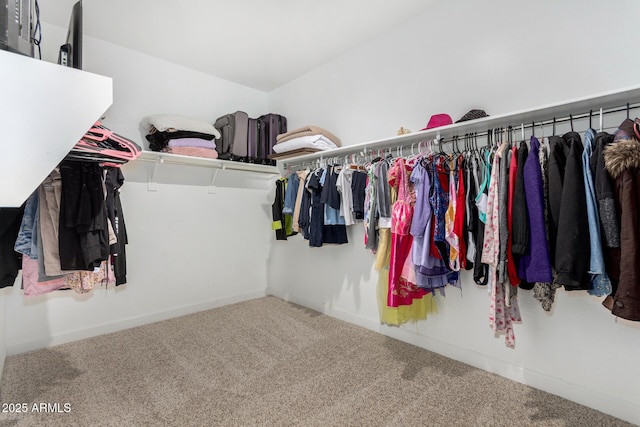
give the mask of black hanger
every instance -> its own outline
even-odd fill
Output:
[[[593,110],[590,110],[589,113],[589,128],[592,129],[593,129],[592,124],[592,114]]]
[[[573,120],[572,114],[569,114],[571,129],[572,133],[574,131]]]
[[[532,132],[532,136],[535,137],[535,124],[533,121],[531,126]]]
[[[630,105],[628,102],[626,105],[626,114],[628,120],[630,117]]]
[[[553,118],[552,135],[556,136],[556,119],[554,116]]]

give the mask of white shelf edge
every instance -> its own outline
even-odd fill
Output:
[[[432,140],[441,135],[451,136],[474,132],[485,131],[490,128],[506,127],[510,125],[515,127],[521,123],[529,124],[533,121],[549,120],[556,116],[584,113],[596,108],[610,108],[618,106],[630,98],[640,102],[640,86],[634,86],[570,100],[498,115],[490,116],[474,120],[422,131],[349,145],[338,148],[288,158],[281,161],[282,167],[286,168],[322,158],[339,157],[364,150],[374,150],[398,146],[408,146],[423,141]]]
[[[189,156],[161,152],[149,151],[142,151],[141,155],[133,161],[143,161],[148,162],[173,164],[198,167],[217,168],[224,170],[234,170],[252,172],[273,175],[280,175],[279,169],[275,166],[238,162],[223,160]]]

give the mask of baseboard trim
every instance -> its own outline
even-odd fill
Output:
[[[266,290],[258,290],[243,294],[201,302],[196,304],[188,305],[157,312],[141,315],[106,323],[75,331],[67,332],[22,343],[12,344],[7,344],[7,356],[15,355],[79,340],[128,329],[139,326],[195,313],[263,297],[267,295]]]
[[[640,404],[608,395],[599,391],[514,364],[510,362],[470,350],[441,340],[435,339],[419,332],[400,327],[392,327],[381,324],[377,321],[343,310],[331,306],[321,302],[309,300],[285,291],[277,291],[268,287],[267,293],[288,302],[295,303],[333,317],[417,346],[475,367],[564,398],[632,423],[640,426]]]
[[[5,362],[6,356],[7,355],[5,350],[3,348],[0,352],[0,386],[2,383],[3,375]]]

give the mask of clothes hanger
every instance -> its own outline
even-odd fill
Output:
[[[555,137],[556,133],[556,119],[557,118],[553,117],[553,120],[552,135],[554,135]]]
[[[602,132],[603,130],[603,108],[600,108],[599,121],[599,132]]]
[[[573,119],[572,114],[569,114],[570,122],[571,131],[574,132]]]

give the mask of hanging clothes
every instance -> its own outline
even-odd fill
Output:
[[[377,228],[378,222],[377,197],[378,179],[375,173],[375,163],[369,166],[367,173],[367,180],[365,192],[364,217],[364,221],[363,222],[365,229],[364,241],[365,247],[375,253],[378,245],[378,237]],[[380,257],[385,257],[382,253]],[[379,268],[383,267],[381,264]]]
[[[465,270],[473,270],[475,264],[476,248],[476,220],[478,213],[474,201],[477,194],[477,188],[474,175],[477,167],[475,154],[468,152],[464,163],[466,196],[465,197],[465,220],[464,231],[466,238],[466,250],[467,248]]]
[[[292,221],[292,228],[294,232],[300,232],[300,227],[299,223],[302,204],[304,197],[306,179],[310,170],[306,170],[298,171],[296,173],[299,181],[298,190],[296,197],[293,214]]]
[[[510,283],[514,286],[520,285],[520,279],[517,275],[517,270],[515,260],[513,253],[513,237],[514,233],[513,226],[513,219],[515,192],[516,185],[518,174],[518,151],[515,145],[511,148],[511,152],[509,157],[508,188],[507,215],[507,232],[508,234],[506,252],[507,272]]]
[[[449,182],[448,197],[449,201],[447,209],[445,213],[445,238],[449,250],[448,257],[449,268],[454,271],[459,271],[460,269],[459,255],[460,245],[460,237],[454,232],[455,223],[455,219],[457,215],[457,204],[458,199],[455,181],[456,181],[455,171],[456,167],[454,160],[449,162]]]
[[[109,243],[107,219],[103,189],[102,172],[98,164],[72,161],[63,161],[60,165],[60,173],[62,185],[59,216],[59,251],[61,270],[79,270],[92,271],[100,267],[102,261],[107,260],[109,256]]]
[[[619,208],[615,202],[615,192],[612,178],[606,168],[604,153],[606,148],[613,143],[614,135],[599,131],[595,138],[594,145],[594,151],[590,159],[590,167],[592,172],[600,222],[601,235],[603,239],[602,246],[605,265],[605,271],[610,280],[612,289],[609,296],[603,301],[603,305],[610,310],[612,309],[613,297],[617,292],[620,262],[620,250],[621,246]],[[624,140],[626,136],[617,132],[620,139]]]
[[[610,308],[613,315],[634,321],[640,321],[640,245],[637,238],[640,232],[639,212],[640,200],[640,142],[635,138],[633,130],[633,122],[627,118],[619,127],[613,142],[604,151],[604,156],[606,169],[612,178],[616,204],[620,227],[620,259],[618,265],[619,277],[617,289],[613,297],[608,299],[611,303]]]
[[[332,244],[344,244],[348,243],[347,233],[345,223],[345,219],[340,214],[340,196],[336,186],[338,175],[333,166],[328,166],[322,173],[320,178],[321,192],[321,196],[320,200],[324,207],[324,217],[322,231],[322,239],[323,243]]]
[[[558,283],[564,285],[565,290],[583,290],[592,288],[591,281],[588,273],[590,256],[589,229],[582,163],[583,146],[580,135],[575,132],[570,132],[562,136],[569,148],[565,168],[561,202],[558,220],[558,233],[556,238],[555,265]]]
[[[549,162],[547,152],[547,147],[541,142],[538,152],[538,161],[540,166],[543,192],[544,220],[547,242],[549,238],[549,179],[548,170]],[[553,281],[550,282],[534,282],[536,283],[523,282],[525,290],[533,288],[534,298],[539,301],[543,309],[547,312],[551,310],[555,300],[556,290],[562,286]]]
[[[540,141],[533,135],[530,141],[530,151],[524,167],[524,184],[529,226],[529,245],[525,253],[521,258],[518,273],[520,278],[532,283],[537,282],[549,283],[553,280],[549,250],[546,235],[546,226],[544,214],[545,206],[541,167],[538,160]]]
[[[347,167],[344,167],[339,173],[337,178],[336,185],[337,190],[340,196],[340,200],[339,209],[340,215],[344,220],[345,225],[348,226],[355,224],[355,218],[353,210],[353,197],[352,186],[354,170]]]
[[[460,155],[457,160],[456,177],[457,186],[456,191],[456,208],[454,222],[453,233],[457,236],[459,243],[457,261],[460,269],[466,269],[466,261],[467,243],[465,230],[466,206],[466,191],[465,184],[464,159],[462,155]]]
[[[431,253],[436,257],[444,261],[446,266],[450,271],[449,258],[449,245],[446,239],[446,213],[449,208],[449,193],[444,189],[449,187],[448,176],[448,172],[443,158],[437,158],[432,164],[432,189],[430,199],[434,219],[432,222],[432,244]]]
[[[110,245],[110,253],[112,258],[113,270],[115,277],[115,285],[119,286],[127,283],[127,272],[126,249],[128,242],[128,237],[124,215],[124,211],[120,195],[120,191],[125,181],[124,176],[120,168],[108,167],[105,170],[105,176],[106,202],[109,224],[111,224],[116,237],[115,242]],[[107,280],[111,278],[109,274],[108,267],[103,264],[101,266]]]
[[[410,181],[414,186],[416,198],[415,207],[410,232],[413,237],[412,250],[412,258],[416,271],[417,286],[429,291],[446,286],[448,282],[447,276],[450,271],[445,265],[443,261],[431,255],[432,225],[431,225],[433,217],[431,205],[429,199],[429,194],[431,187],[431,180],[423,162],[419,162],[412,171]]]
[[[606,296],[610,294],[612,290],[610,281],[605,271],[604,258],[602,248],[602,243],[600,231],[600,220],[597,205],[592,173],[590,166],[590,159],[593,153],[593,147],[596,134],[593,129],[588,129],[585,134],[582,161],[587,210],[588,226],[590,238],[590,250],[589,271],[592,288],[589,293],[595,296]]]
[[[282,210],[282,214],[287,215],[293,217],[294,208],[299,186],[299,179],[297,174],[292,173],[287,176],[285,195]]]
[[[320,179],[320,175],[323,173],[323,169],[318,169],[311,174],[307,185],[310,192],[311,192],[309,226],[309,246],[314,247],[321,247],[323,243],[324,215],[324,206],[321,201],[321,197],[322,187]]]
[[[298,230],[305,240],[310,240],[311,207],[312,191],[309,187],[310,178],[314,175],[312,171],[307,172],[303,183],[301,182],[299,189],[302,193],[302,198],[300,205],[298,220]]]
[[[276,187],[275,198],[272,207],[272,230],[274,230],[276,235],[276,240],[287,240],[287,237],[292,229],[292,224],[287,224],[288,215],[283,214],[286,186],[286,178],[281,178],[276,181]]]
[[[510,292],[511,286],[506,291],[504,282],[500,282],[498,268],[500,249],[500,196],[499,192],[500,184],[500,165],[502,157],[507,149],[507,144],[503,143],[495,153],[492,167],[487,206],[486,225],[482,261],[490,266],[490,272],[491,300],[489,310],[489,324],[495,333],[505,333],[505,344],[511,348],[515,347],[515,336],[512,323],[521,321],[517,299],[517,294]]]
[[[477,195],[474,201],[478,214],[475,220],[475,225],[476,234],[475,238],[476,244],[476,255],[474,263],[474,270],[473,277],[476,284],[482,286],[486,286],[489,279],[489,268],[487,264],[481,261],[484,249],[484,237],[486,229],[486,217],[488,193],[490,182],[491,169],[489,160],[490,152],[487,150],[479,154],[479,159],[478,166],[480,166],[479,170],[474,171],[478,176],[477,182],[481,182],[477,192]]]
[[[549,207],[549,242],[550,258],[553,266],[555,269],[556,240],[558,233],[558,224],[562,197],[564,177],[566,162],[570,147],[568,141],[561,137],[553,135],[549,139],[549,145],[550,149],[549,156],[549,197],[548,201]]]
[[[529,243],[529,224],[524,184],[524,166],[528,157],[528,147],[525,141],[521,141],[517,153],[517,160],[515,186],[513,196],[512,219],[512,225],[510,233],[512,240],[512,245],[511,249],[513,260],[513,268],[517,271],[522,256],[526,253]],[[530,283],[518,276],[520,288],[529,290],[533,288],[534,284]]]
[[[24,210],[24,205],[19,208],[0,208],[0,288],[12,286],[18,274],[21,263],[21,254],[14,251],[14,246],[19,232]]]
[[[388,173],[389,186],[397,188],[397,199],[393,204],[391,215],[391,244],[389,274],[388,295],[387,304],[391,307],[397,307],[401,305],[411,305],[414,299],[421,299],[426,292],[401,276],[405,263],[410,256],[412,244],[412,236],[410,232],[411,223],[413,216],[415,197],[410,192],[407,166],[403,158],[398,158]]]

